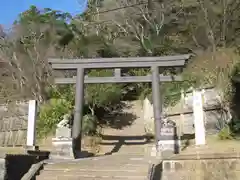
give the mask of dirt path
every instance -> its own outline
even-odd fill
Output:
[[[120,129],[114,128],[104,128],[103,130],[103,134],[102,138],[103,138],[101,145],[101,154],[122,153],[144,153],[144,149],[146,144],[147,144],[145,136],[143,116],[141,101],[136,101],[132,102],[126,102],[128,107],[124,109],[121,117],[116,117],[115,121],[118,123],[129,121],[129,125],[124,127]]]

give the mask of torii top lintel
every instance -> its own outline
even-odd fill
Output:
[[[185,55],[181,55],[154,57],[132,57],[124,58],[126,57],[112,58],[103,58],[81,59],[52,59],[54,58],[49,59],[49,63],[52,64],[52,68],[55,69],[75,69],[82,68],[86,69],[101,68],[113,68],[134,67],[150,67],[154,66],[163,67],[180,67],[185,65],[185,61],[189,59],[191,56],[191,54],[183,54]]]

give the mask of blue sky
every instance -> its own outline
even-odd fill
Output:
[[[9,27],[14,21],[14,20],[19,16],[17,15],[26,10],[32,5],[34,5],[41,9],[42,8],[51,8],[55,10],[59,10],[71,13],[72,14],[77,14],[82,12],[86,9],[87,5],[87,0],[1,0],[0,11],[0,24],[4,25],[5,27]]]

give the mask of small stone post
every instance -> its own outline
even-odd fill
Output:
[[[37,109],[37,101],[35,100],[30,100],[29,102],[28,115],[28,119],[27,136],[27,149],[35,150],[36,146],[35,148],[36,132],[36,125]]]

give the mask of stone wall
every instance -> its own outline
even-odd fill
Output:
[[[5,174],[5,159],[0,159],[0,180],[4,180]]]
[[[187,92],[184,96],[179,103],[172,107],[164,108],[163,111],[164,113],[170,120],[175,121],[178,125],[181,124],[183,134],[193,134],[194,132],[194,127],[193,108],[192,103],[193,105],[193,97],[192,92]],[[205,89],[204,92],[204,104],[203,102],[204,110],[204,116],[206,129],[207,133],[211,134],[216,133],[219,127],[219,123],[222,121],[223,115],[220,108],[219,104],[219,100],[218,93],[212,88],[210,89]],[[144,118],[143,116],[143,118],[145,122],[145,129],[149,129],[147,131],[152,132],[148,134],[150,134],[154,132],[154,128],[153,107],[152,103],[146,98],[143,103]]]
[[[0,105],[0,146],[21,146],[26,144],[27,126],[28,103],[29,102],[18,102],[16,103],[4,104]]]
[[[156,168],[155,176],[157,180],[173,180],[177,179],[186,180],[224,180],[222,179],[231,180],[239,180],[240,178],[240,159],[236,157],[228,158],[230,157],[216,157],[212,156],[212,158],[206,159],[194,159],[170,160],[165,160],[160,164],[161,168],[157,169]]]

